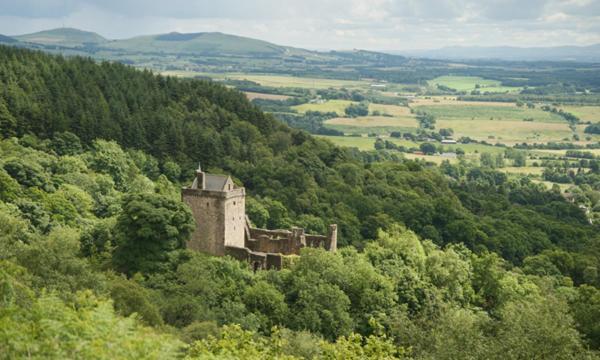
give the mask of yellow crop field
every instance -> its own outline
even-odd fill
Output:
[[[571,113],[579,118],[583,121],[600,122],[600,106],[560,106],[565,111]]]

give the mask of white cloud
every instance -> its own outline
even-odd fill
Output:
[[[135,0],[0,0],[0,34],[21,34],[65,25],[97,32],[109,38],[121,38],[144,34],[153,34],[174,31],[186,32],[217,31],[259,38],[281,44],[318,49],[332,48],[339,49],[362,48],[377,50],[393,50],[417,48],[431,48],[452,45],[505,45],[528,46],[575,44],[586,44],[600,41],[600,0],[219,0],[181,0],[159,1]]]

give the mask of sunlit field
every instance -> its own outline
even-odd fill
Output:
[[[519,87],[510,87],[502,86],[500,81],[480,78],[482,77],[466,76],[441,76],[427,82],[432,86],[439,85],[437,84],[459,91],[467,91],[478,90],[481,92],[492,92],[496,93],[511,92],[516,92],[522,89]]]

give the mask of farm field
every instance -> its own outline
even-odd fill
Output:
[[[439,165],[440,164],[445,160],[447,160],[451,163],[455,163],[459,161],[458,158],[445,158],[441,156],[437,155],[421,155],[409,153],[403,153],[404,157],[408,159],[414,160],[421,159],[419,160],[424,160],[428,162],[432,162]]]
[[[369,106],[369,112],[372,113],[376,111],[380,112],[382,114],[387,114],[395,116],[412,116],[410,107],[394,105],[379,104],[371,103]]]
[[[494,92],[498,93],[509,92],[516,92],[522,89],[519,87],[510,87],[502,86],[500,81],[481,78],[482,77],[464,76],[441,76],[427,82],[432,86],[441,85],[459,91],[467,91],[478,90],[482,92]],[[481,87],[476,88],[477,84]]]
[[[354,102],[347,100],[328,100],[328,101],[317,103],[309,103],[293,106],[292,105],[292,109],[294,109],[300,113],[304,113],[308,111],[330,112],[334,112],[342,117],[345,113],[345,109]]]
[[[558,115],[540,110],[517,106],[509,103],[500,105],[495,103],[489,104],[468,102],[464,103],[449,99],[443,100],[438,103],[430,102],[429,105],[417,105],[418,101],[410,105],[416,110],[426,112],[435,116],[437,120],[436,128],[453,128],[456,137],[467,136],[479,140],[485,140],[489,142],[498,142],[510,145],[525,142],[538,142],[561,141],[566,138],[571,139],[572,133],[564,119]],[[582,128],[578,127],[577,132],[581,138],[585,138]],[[533,121],[523,121],[523,119],[533,119]]]
[[[343,87],[351,89],[356,88],[368,88],[371,82],[365,81],[360,81],[342,80],[318,78],[300,77],[281,75],[259,74],[231,73],[216,73],[188,72],[178,76],[206,76],[216,80],[223,80],[227,79],[238,80],[247,80],[255,82],[263,86],[278,87],[293,87],[313,89],[339,88]],[[166,74],[171,73],[166,71]]]
[[[544,170],[544,167],[523,166],[525,167],[509,167],[499,168],[498,170],[502,172],[504,172],[508,174],[527,175],[541,176]]]
[[[315,135],[320,138],[325,139],[330,141],[336,145],[346,147],[355,147],[363,151],[367,151],[374,150],[374,143],[376,139],[372,137],[363,137],[335,136]]]
[[[566,124],[565,120],[557,114],[543,111],[539,109],[529,109],[524,107],[510,106],[501,106],[484,104],[480,103],[477,105],[464,104],[457,101],[455,105],[425,105],[411,106],[416,110],[423,111],[433,115],[440,120],[463,120],[467,119],[476,120],[495,120],[516,121],[523,122],[523,119],[533,118],[533,122],[556,123]]]
[[[559,156],[565,156],[567,150],[561,150],[541,149],[537,149],[530,152],[540,154],[551,154]],[[600,156],[600,149],[579,149],[575,151],[589,152],[597,156]]]
[[[467,101],[459,100],[454,96],[427,96],[423,97],[415,97],[410,100],[410,106],[413,107],[423,105],[471,105],[488,106],[492,106],[511,107],[518,108],[515,103],[507,102],[496,102],[474,101]]]
[[[321,138],[327,139],[340,146],[352,147],[356,147],[362,150],[374,150],[374,144],[376,140],[376,137],[355,137],[347,136],[343,137],[339,136],[328,136],[320,135]],[[448,145],[443,145],[444,150],[450,151],[454,151],[459,148],[465,151],[465,153],[468,158],[473,158],[477,157],[479,153],[485,152],[494,154],[503,153],[505,148],[497,146],[478,144],[452,144]],[[418,148],[420,143],[391,137],[387,137],[384,139],[394,143],[399,146],[404,146],[408,148]],[[441,144],[436,143],[436,146]]]
[[[335,112],[339,117],[325,121],[325,126],[348,134],[373,134],[386,135],[393,131],[416,132],[418,125],[411,110],[423,111],[436,117],[436,129],[449,128],[454,129],[454,138],[469,137],[477,140],[512,145],[519,143],[539,143],[569,141],[579,144],[585,144],[599,140],[600,136],[584,134],[585,125],[578,125],[575,132],[581,140],[576,141],[572,140],[573,134],[566,121],[558,115],[536,108],[518,107],[512,103],[461,102],[454,97],[420,97],[412,100],[410,107],[394,105],[370,104],[369,109],[371,114],[376,111],[392,116],[368,116],[353,118],[343,118],[345,108],[354,102],[346,100],[331,100],[320,103],[311,103],[291,107],[301,113],[308,111]],[[596,107],[571,107],[575,109],[582,108],[589,113],[594,113]],[[523,121],[523,119],[533,119],[533,121]]]
[[[456,149],[462,149],[467,155],[471,154],[475,154],[484,153],[484,152],[493,154],[504,153],[506,149],[504,147],[487,145],[481,144],[452,144],[448,145],[443,145],[444,149],[452,151],[456,151]]]
[[[591,123],[600,122],[600,106],[560,106],[565,111],[571,113],[579,118],[583,121],[591,121]]]
[[[490,142],[497,142],[509,145],[525,142],[531,143],[538,142],[560,141],[565,138],[570,138],[572,133],[566,123],[550,123],[520,122],[500,120],[438,120],[436,128],[452,128],[456,137],[467,136],[479,140],[484,140]]]
[[[411,128],[417,128],[417,123],[414,117],[407,116],[399,117],[370,116],[363,116],[365,117],[347,118],[341,117],[327,120],[325,123],[329,128],[332,125],[341,125],[357,127],[388,127]]]
[[[272,94],[253,92],[244,92],[247,98],[251,101],[255,99],[279,100],[286,100],[290,98],[291,97],[286,95]]]
[[[345,113],[345,110],[349,105],[358,103],[357,102],[346,100],[328,100],[324,102],[308,103],[291,107],[300,113],[304,113],[308,111],[335,112],[342,117]],[[395,117],[409,117],[414,118],[409,107],[395,105],[377,104],[371,103],[369,106],[369,112],[372,113],[377,111],[383,114],[391,115]]]
[[[407,132],[414,133],[417,129],[417,122],[414,117],[408,116],[388,117],[390,116],[361,116],[354,118],[336,118],[325,121],[325,127],[343,132],[347,134],[369,134],[388,135],[393,131]]]

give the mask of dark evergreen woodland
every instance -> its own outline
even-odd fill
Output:
[[[0,46],[0,357],[89,358],[325,358],[513,359],[534,358],[593,358],[600,347],[600,232],[577,207],[558,194],[526,180],[512,180],[492,169],[464,164],[433,167],[380,152],[366,153],[340,148],[282,124],[249,103],[241,93],[210,82],[162,77],[114,63],[97,64],[85,58],[65,58]],[[338,223],[341,250],[335,254],[309,249],[282,271],[251,272],[246,263],[189,252],[183,247],[194,225],[189,209],[180,202],[179,188],[190,183],[198,161],[210,172],[231,174],[248,189],[247,212],[255,225],[274,228],[302,225],[312,232],[325,232],[325,224]]]

